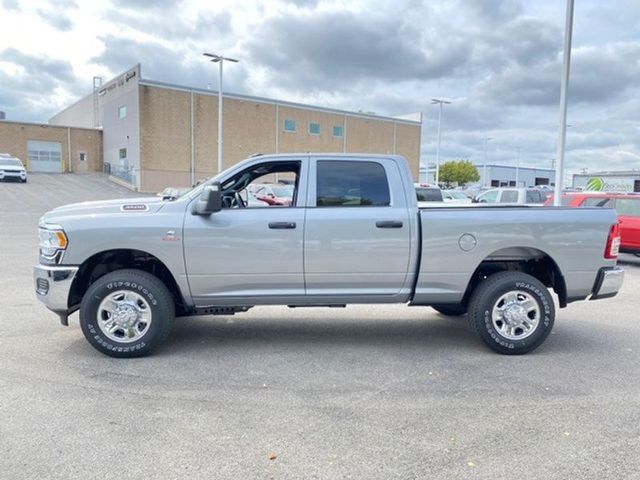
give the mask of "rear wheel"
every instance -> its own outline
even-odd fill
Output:
[[[90,286],[83,298],[80,309],[80,324],[85,337],[94,348],[107,355],[114,357],[137,357],[147,355],[161,344],[168,335],[175,315],[173,297],[164,284],[156,277],[146,272],[138,270],[118,270],[100,278]]]
[[[468,320],[473,329],[477,332],[486,345],[498,353],[515,355],[529,352],[541,345],[552,330],[555,317],[555,309],[551,295],[546,287],[538,280],[530,275],[518,272],[501,272],[492,275],[478,285],[469,302]]]
[[[438,304],[434,305],[431,305],[431,308],[446,316],[461,316],[467,314],[467,306],[460,304]]]

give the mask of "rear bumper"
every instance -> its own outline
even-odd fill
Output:
[[[624,277],[624,270],[620,267],[616,266],[614,267],[604,267],[599,270],[590,300],[593,300],[612,297],[616,295],[622,286]]]
[[[62,323],[66,325],[67,317],[69,313],[68,302],[69,292],[73,281],[78,270],[78,267],[60,266],[48,266],[38,265],[33,268],[33,274],[36,296],[47,308],[59,315]]]

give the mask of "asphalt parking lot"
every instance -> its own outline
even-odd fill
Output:
[[[552,335],[538,351],[518,358],[493,354],[471,333],[463,319],[447,319],[431,309],[400,306],[352,306],[343,310],[260,307],[237,316],[179,319],[170,341],[152,357],[121,361],[101,355],[84,340],[75,313],[66,328],[34,298],[30,266],[37,261],[37,224],[39,216],[50,208],[70,202],[132,196],[100,175],[31,175],[27,184],[0,183],[1,298],[0,325],[0,477],[9,479],[44,478],[274,478],[371,479],[464,478],[501,479],[640,478],[640,320],[639,311],[640,258],[622,256],[627,275],[621,294],[614,299],[574,304],[561,311]]]

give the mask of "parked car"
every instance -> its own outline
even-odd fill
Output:
[[[9,156],[8,154],[2,154],[0,157],[0,181],[9,180],[18,180],[23,183],[27,183],[27,171],[21,160],[17,158]]]
[[[442,190],[437,186],[424,183],[415,183],[414,185],[418,206],[420,208],[426,208],[436,206],[442,206],[444,200]]]
[[[617,264],[619,229],[613,209],[534,209],[521,206],[419,209],[407,159],[396,155],[286,154],[251,157],[218,174],[215,178],[170,202],[157,197],[89,202],[63,206],[46,213],[39,222],[39,264],[33,268],[36,296],[67,325],[69,314],[79,309],[79,323],[88,342],[100,352],[117,358],[147,355],[167,338],[175,316],[214,314],[227,315],[243,312],[256,305],[286,305],[292,307],[336,307],[351,304],[405,303],[414,306],[430,306],[445,315],[465,315],[486,346],[502,354],[524,354],[543,344],[555,322],[554,290],[560,309],[575,301],[616,296],[625,274]],[[290,173],[298,179],[292,207],[247,209],[238,196],[255,178],[271,173]]]
[[[191,188],[173,187],[166,187],[163,191],[155,194],[160,197],[164,200],[172,200],[178,198],[187,192],[191,190]]]
[[[444,203],[455,204],[471,204],[473,200],[459,190],[442,190],[442,195]]]
[[[577,191],[575,192],[566,192],[561,195],[561,206],[577,207],[582,206],[598,207],[607,206],[610,202],[611,194],[600,192]],[[551,194],[544,203],[544,206],[553,206],[555,195]]]
[[[578,193],[566,193],[561,196],[561,203],[563,206],[576,207],[595,207],[614,208],[617,213],[621,236],[620,251],[626,253],[632,253],[640,257],[640,196],[632,194],[626,194],[582,191]],[[547,205],[553,205],[553,196],[544,204]]]
[[[519,205],[542,205],[547,199],[547,194],[536,188],[529,188],[506,187],[500,188],[490,189],[474,198],[474,203],[493,203]]]

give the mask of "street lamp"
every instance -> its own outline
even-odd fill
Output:
[[[440,155],[441,131],[441,123],[443,107],[443,104],[451,104],[451,102],[440,99],[435,99],[435,98],[431,100],[431,104],[439,104],[438,129],[437,142],[436,163],[435,184],[438,185],[439,181]]]
[[[222,94],[223,88],[223,63],[226,61],[238,63],[238,60],[220,55],[209,53],[203,53],[204,56],[211,58],[211,62],[215,63],[219,63],[219,81],[218,104],[218,173],[222,171],[223,139],[223,98]]]
[[[488,142],[494,139],[491,137],[485,137],[484,140],[484,156],[483,177],[483,186],[487,188],[487,152]]]

